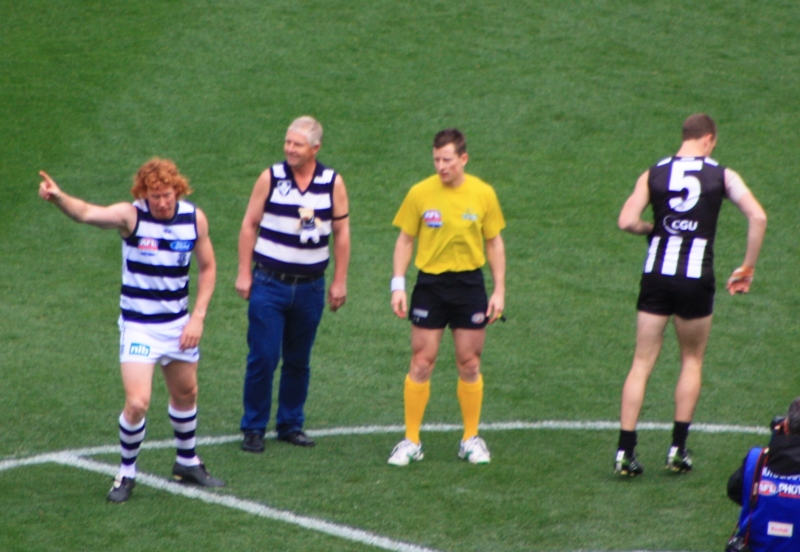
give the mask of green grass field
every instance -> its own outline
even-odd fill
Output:
[[[390,313],[388,286],[395,233],[390,221],[410,185],[432,173],[430,141],[439,129],[456,125],[468,135],[471,172],[495,185],[507,220],[507,323],[490,327],[483,365],[486,388],[482,422],[615,421],[633,347],[636,297],[645,241],[617,231],[615,217],[641,171],[679,147],[681,121],[699,110],[714,116],[721,130],[715,158],[741,173],[771,218],[751,295],[731,298],[721,284],[744,257],[745,219],[729,204],[723,208],[716,247],[718,295],[701,399],[694,422],[763,427],[800,392],[798,309],[800,238],[796,218],[800,118],[797,113],[800,13],[793,2],[583,1],[561,4],[538,1],[277,1],[0,2],[0,468],[49,452],[116,445],[116,420],[124,400],[118,373],[117,332],[120,244],[114,233],[74,224],[37,197],[38,170],[47,170],[67,192],[100,204],[127,200],[133,173],[151,155],[173,158],[197,191],[190,197],[208,214],[218,262],[218,284],[206,324],[200,373],[200,436],[221,437],[237,435],[246,352],[246,305],[234,293],[237,233],[253,183],[262,169],[281,158],[284,131],[293,117],[311,113],[326,126],[320,160],[342,173],[350,195],[353,248],[347,307],[323,318],[314,353],[306,423],[309,430],[402,425],[402,383],[408,364],[408,324]],[[402,432],[321,435],[313,451],[270,442],[264,455],[245,455],[232,439],[198,449],[212,472],[229,483],[219,497],[281,510],[438,551],[721,551],[739,512],[725,495],[725,482],[750,445],[766,441],[760,434],[694,432],[690,438],[697,468],[686,477],[669,477],[659,469],[670,440],[667,430],[641,431],[639,451],[648,473],[635,480],[619,480],[610,472],[617,436],[615,429],[487,429],[483,433],[494,455],[490,467],[473,467],[457,461],[458,431],[424,432],[426,459],[404,470],[389,469],[384,460]],[[214,550],[367,551],[377,547],[142,484],[122,508],[105,503],[110,476],[53,462],[0,469],[0,550]],[[671,331],[648,390],[642,422],[670,423],[678,352]],[[459,424],[452,345],[444,342],[425,422]],[[171,439],[163,380],[156,378],[146,442]],[[167,479],[174,450],[151,447],[140,454],[140,471]],[[114,470],[119,456],[106,452],[86,458]]]

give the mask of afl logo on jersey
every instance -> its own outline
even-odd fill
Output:
[[[423,213],[422,219],[424,223],[431,228],[438,228],[442,226],[442,216],[440,211],[436,210],[428,210]]]
[[[158,240],[153,238],[140,238],[138,244],[138,250],[140,254],[148,256],[155,256],[158,251]]]
[[[194,245],[192,241],[174,241],[170,243],[170,250],[178,252],[186,252],[192,250]]]
[[[698,222],[693,220],[688,220],[676,218],[671,216],[668,216],[663,219],[664,228],[671,234],[676,235],[686,232],[693,232],[697,230]]]
[[[758,491],[760,495],[767,496],[773,496],[778,493],[778,489],[777,485],[773,482],[768,480],[762,480],[759,484]]]

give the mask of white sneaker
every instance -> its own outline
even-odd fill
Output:
[[[404,439],[395,446],[388,460],[388,464],[396,466],[406,466],[413,460],[418,461],[423,459],[424,455],[421,448],[421,444],[416,444],[407,439]]]
[[[468,460],[472,464],[486,464],[490,462],[490,453],[484,440],[478,436],[474,436],[465,441],[461,441],[460,449],[458,455],[459,458]]]

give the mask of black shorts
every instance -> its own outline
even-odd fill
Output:
[[[685,319],[695,319],[711,315],[713,311],[715,288],[715,280],[713,276],[695,279],[654,274],[643,274],[640,286],[640,292],[637,303],[637,310],[659,315],[676,315]]]
[[[485,315],[488,303],[482,271],[478,269],[473,271],[463,272],[447,272],[437,275],[425,273],[420,271],[411,298],[409,317],[413,325],[423,328],[432,329],[444,328],[449,325],[451,329],[461,328],[466,329],[480,329],[485,327],[488,321]]]

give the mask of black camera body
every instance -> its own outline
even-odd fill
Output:
[[[731,538],[727,544],[724,552],[752,552],[751,548],[744,542],[744,538],[739,536]]]
[[[775,435],[788,435],[787,419],[785,415],[776,415],[772,420],[770,424],[770,428],[774,436]]]

